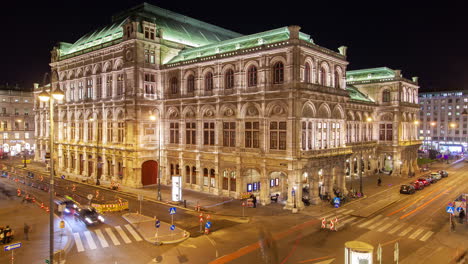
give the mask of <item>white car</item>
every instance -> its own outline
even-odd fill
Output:
[[[437,181],[441,179],[443,177],[437,172],[432,172],[430,176]]]

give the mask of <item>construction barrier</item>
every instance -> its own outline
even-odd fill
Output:
[[[120,200],[114,203],[92,203],[91,206],[95,208],[99,213],[108,212],[113,212],[127,210],[129,209],[129,205],[128,201],[122,201],[122,199],[118,199]]]

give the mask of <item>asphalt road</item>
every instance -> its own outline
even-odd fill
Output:
[[[399,201],[365,218],[353,215],[358,209],[348,205],[335,210],[331,215],[338,216],[341,222],[346,222],[345,226],[337,232],[320,230],[320,217],[312,217],[302,214],[290,214],[272,217],[253,217],[249,224],[239,224],[226,220],[214,221],[214,231],[208,236],[198,234],[198,216],[179,210],[174,219],[177,225],[189,230],[195,236],[179,244],[156,246],[143,241],[139,241],[126,226],[126,222],[119,213],[105,214],[106,222],[100,226],[88,227],[68,216],[67,223],[72,227],[74,244],[67,256],[67,263],[238,263],[344,263],[344,245],[346,241],[357,240],[369,243],[376,248],[379,243],[383,247],[383,263],[393,263],[393,251],[395,242],[399,243],[401,261],[428,244],[437,244],[437,235],[444,234],[451,235],[445,228],[448,220],[448,215],[445,211],[446,204],[468,188],[468,184],[466,180],[468,164],[459,162],[448,170],[450,176],[412,195],[399,194]],[[149,201],[142,201],[143,214],[157,217],[163,221],[170,222],[168,211],[169,206]],[[139,210],[140,205],[135,196],[126,196],[110,190],[100,190],[100,196],[109,199],[119,195],[128,200],[132,212]],[[86,185],[75,184],[76,192],[84,197],[90,193],[95,194],[95,187]],[[72,182],[57,180],[58,192],[72,193]],[[47,193],[32,187],[31,192],[47,200]],[[428,252],[419,263],[426,263],[435,252]],[[260,241],[266,241],[263,245]]]

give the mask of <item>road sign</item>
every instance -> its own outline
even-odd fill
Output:
[[[62,219],[60,222],[60,228],[63,228],[61,229],[65,228],[65,223]]]
[[[336,204],[340,204],[340,198],[339,197],[335,197],[334,199],[334,203]]]
[[[8,251],[16,249],[21,247],[23,245],[21,244],[23,243],[20,242],[16,243],[4,246],[4,251]]]
[[[447,213],[454,214],[454,207],[448,206],[447,205],[446,211]]]
[[[160,220],[156,220],[155,225],[156,228],[159,228],[160,226]]]
[[[207,229],[211,228],[211,223],[209,220],[207,223],[206,221],[205,228],[209,228]]]
[[[292,192],[292,196],[295,196],[295,189],[293,187]]]
[[[87,197],[90,201],[93,197],[93,195],[92,194],[88,194]]]
[[[143,201],[143,195],[139,194],[138,195],[138,201]]]
[[[173,230],[171,231],[175,230],[175,225],[171,225],[170,228],[170,230]]]
[[[452,207],[453,205],[452,201],[451,203],[450,201],[448,204],[449,207]]]
[[[457,209],[457,212],[459,212],[464,208],[460,207],[457,207],[456,211]]]
[[[176,207],[173,207],[169,209],[170,216],[171,215],[172,215],[176,213]]]
[[[335,203],[334,206],[335,208],[339,208],[340,204],[339,203]]]
[[[65,210],[66,204],[60,204],[58,207],[58,211],[61,212],[63,212]]]

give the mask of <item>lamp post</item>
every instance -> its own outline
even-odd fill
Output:
[[[38,95],[40,100],[43,102],[49,102],[49,107],[50,137],[50,162],[51,168],[50,173],[49,196],[49,204],[50,230],[49,228],[50,235],[49,248],[50,246],[49,257],[50,263],[54,263],[53,259],[54,255],[54,200],[54,161],[53,157],[54,147],[53,149],[54,141],[54,100],[61,101],[64,97],[64,93],[58,86],[57,89],[49,94],[44,90]]]
[[[158,152],[158,174],[157,181],[158,185],[157,194],[157,198],[160,202],[162,200],[161,191],[160,179],[161,177],[161,126],[158,126],[158,145],[159,143]],[[156,120],[156,116],[152,114],[151,116],[150,114],[150,120],[154,121]],[[161,123],[161,120],[158,121]]]
[[[437,123],[433,121],[430,123],[431,128],[432,126],[431,136],[430,145],[429,149],[432,149],[433,143],[433,135],[434,137],[433,129],[436,125]]]

